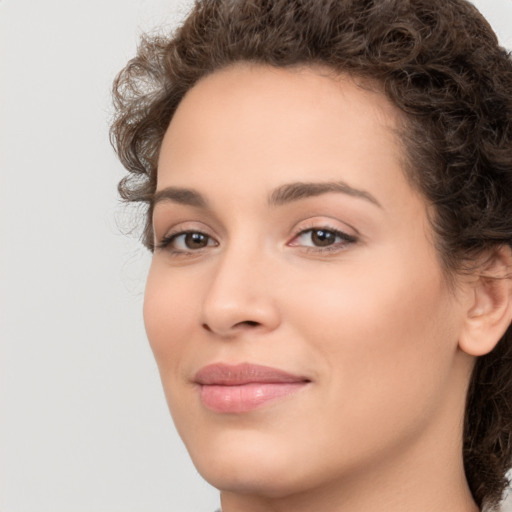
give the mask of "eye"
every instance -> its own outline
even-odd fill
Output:
[[[206,248],[206,247],[219,245],[213,238],[206,234],[198,231],[182,231],[177,233],[171,234],[164,237],[157,247],[162,248],[168,248],[175,253],[186,253]]]
[[[356,237],[335,229],[329,228],[311,228],[300,232],[289,245],[294,246],[300,246],[315,249],[338,249],[357,241]]]

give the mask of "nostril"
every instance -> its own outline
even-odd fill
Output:
[[[261,324],[255,321],[242,321],[244,322],[240,322],[237,324],[235,325],[243,327],[244,326],[251,327],[255,327]]]
[[[242,331],[246,329],[252,329],[263,325],[259,322],[250,320],[244,321],[238,322],[232,325],[223,326],[214,324],[213,327],[206,323],[201,324],[202,329],[208,332],[213,333],[224,335],[233,335],[238,331]]]

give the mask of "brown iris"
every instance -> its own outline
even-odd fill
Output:
[[[208,244],[209,237],[206,235],[201,233],[197,233],[186,233],[184,240],[186,247],[190,249],[198,249],[206,247]]]
[[[335,242],[336,236],[333,232],[321,229],[317,229],[312,231],[311,236],[312,241],[314,245],[322,247],[323,246],[327,246],[331,245]]]

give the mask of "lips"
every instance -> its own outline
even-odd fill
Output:
[[[249,364],[229,365],[220,363],[207,366],[198,371],[193,380],[200,386],[200,397],[204,406],[213,411],[223,413],[239,413],[251,411],[267,403],[292,394],[307,385],[310,381],[305,377],[291,374],[278,369],[265,366]]]

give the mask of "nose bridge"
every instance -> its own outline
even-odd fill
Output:
[[[212,270],[212,277],[203,304],[203,325],[207,326],[211,331],[224,335],[232,334],[238,330],[249,326],[269,329],[273,329],[279,322],[277,309],[268,279],[272,266],[272,258],[264,248],[263,244],[255,243],[255,239],[247,236],[242,236],[229,242],[220,252]]]

